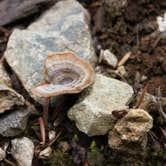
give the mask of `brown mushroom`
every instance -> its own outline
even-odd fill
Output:
[[[48,56],[46,60],[45,61],[45,67],[46,81],[42,82],[38,84],[34,87],[32,89],[32,93],[40,97],[45,97],[45,98],[43,117],[45,124],[47,124],[48,114],[49,98],[53,96],[57,96],[65,94],[75,94],[80,92],[87,87],[93,83],[95,75],[93,68],[84,60],[73,53],[74,52],[59,52]],[[45,142],[45,136],[41,136],[43,137],[43,145]],[[45,130],[44,127],[41,131]],[[41,123],[40,126],[44,126]]]
[[[41,97],[47,97],[56,96],[64,94],[73,94],[81,92],[84,89],[93,83],[95,74],[93,68],[84,60],[76,55],[72,52],[60,52],[48,56],[46,60],[45,61],[45,65],[46,81],[38,84],[34,87],[32,89],[33,94],[34,94]]]

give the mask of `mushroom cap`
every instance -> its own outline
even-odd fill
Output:
[[[94,70],[93,69],[89,63],[84,60],[73,53],[73,52],[68,51],[66,52],[59,52],[48,56],[45,61],[45,67],[46,81],[38,84],[34,87],[32,89],[32,93],[38,96],[43,97],[47,97],[56,96],[64,94],[73,94],[81,92],[84,89],[90,85],[94,82],[95,74]]]

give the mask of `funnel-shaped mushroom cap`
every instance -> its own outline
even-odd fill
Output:
[[[32,87],[32,92],[36,95],[41,97],[45,97],[56,96],[64,94],[72,94],[81,92],[82,90],[92,84],[94,80],[95,74],[93,68],[86,61],[81,58],[77,56],[72,52],[60,52],[48,56],[45,62],[46,82],[44,82],[40,83],[33,88]]]

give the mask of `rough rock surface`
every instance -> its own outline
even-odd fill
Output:
[[[27,137],[24,137],[20,138],[16,138],[11,141],[11,146],[12,144],[11,151],[11,152],[13,156],[16,160],[19,166],[30,166],[32,165],[32,161],[34,152],[34,145],[32,141],[28,138]]]
[[[28,106],[27,108],[25,107],[20,107],[19,109],[11,110],[10,112],[0,115],[0,135],[2,135],[6,137],[13,136],[15,136],[19,134],[24,130],[25,130],[27,123],[28,118],[35,110],[36,109],[32,106]]]
[[[2,82],[0,82],[0,114],[6,111],[11,109],[16,106],[23,106],[25,103],[25,101],[23,97],[14,90],[10,88],[5,84]]]
[[[8,86],[11,87],[12,85],[11,80],[4,67],[1,62],[0,64],[0,82],[2,82]]]
[[[89,135],[89,136],[98,135],[102,135],[107,134],[108,130],[112,129],[115,122],[115,118],[112,114],[113,109],[114,110],[119,110],[128,108],[126,104],[133,94],[133,90],[131,86],[128,85],[128,84],[115,79],[104,76],[100,74],[97,74],[96,77],[95,82],[92,87],[87,94],[84,94],[81,100],[69,110],[68,115],[68,117],[76,122],[76,126],[83,132]]]
[[[33,14],[40,10],[40,6],[45,5],[51,2],[56,1],[54,0],[27,0],[13,0],[1,0],[0,3],[0,24],[1,26],[9,23],[16,20],[29,15],[32,14]]]
[[[108,142],[110,147],[115,150],[122,151],[126,153],[138,153],[141,151],[145,151],[147,142],[147,132],[152,128],[153,124],[153,120],[151,116],[145,111],[141,109],[131,109],[126,116],[125,116],[116,123],[113,129],[109,133],[109,138]]]
[[[93,47],[88,24],[89,24],[89,16],[86,10],[75,0],[59,1],[50,9],[37,21],[24,30],[15,29],[10,37],[5,54],[5,57],[8,63],[15,72],[19,78],[26,90],[30,92],[30,89],[36,84],[44,80],[44,61],[49,54],[54,52],[65,51],[69,50],[75,52],[79,56],[94,64],[96,60],[96,58]]]

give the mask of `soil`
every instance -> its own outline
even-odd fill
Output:
[[[142,90],[148,82],[147,92],[151,94],[162,98],[166,97],[166,47],[166,38],[163,38],[161,33],[157,32],[158,26],[156,21],[156,17],[163,14],[166,8],[166,1],[162,0],[142,0],[138,1],[134,0],[129,0],[128,5],[124,8],[120,14],[114,16],[107,11],[107,6],[100,0],[80,0],[84,7],[88,9],[91,15],[92,20],[91,21],[94,44],[98,57],[101,49],[108,49],[116,55],[119,60],[128,52],[131,51],[131,56],[125,64],[126,69],[128,74],[125,80],[134,87],[136,96],[140,90]],[[95,137],[90,138],[76,129],[75,125],[68,120],[65,111],[64,116],[57,118],[57,123],[60,122],[56,128],[56,133],[61,133],[56,142],[52,145],[53,153],[52,157],[46,160],[39,159],[38,152],[45,147],[36,147],[36,155],[33,162],[33,166],[43,165],[56,166],[82,165],[86,166],[90,165],[94,166],[121,165],[164,165],[166,162],[166,153],[165,155],[166,147],[166,119],[163,120],[158,110],[162,108],[158,104],[154,105],[150,105],[148,110],[154,119],[154,126],[151,132],[148,136],[148,149],[147,154],[135,156],[115,152],[110,149],[107,144],[107,136]],[[0,56],[2,56],[7,44],[8,38],[13,28],[19,26],[24,28],[27,26],[26,17],[14,23],[5,26],[6,30],[0,29]],[[40,129],[37,121],[37,117],[33,117],[29,122],[28,128],[23,135],[32,138],[37,146],[40,142]],[[56,127],[52,126],[53,121],[50,117],[50,123],[47,130],[50,130]],[[29,17],[31,21],[37,18],[40,14],[38,13]],[[68,144],[70,148],[64,151],[63,152],[64,145],[63,147],[64,142]],[[161,103],[163,111],[166,111],[166,102]],[[98,64],[101,68],[101,66],[107,71],[108,66],[102,64]],[[10,155],[8,156],[11,161],[15,162]],[[0,142],[3,144],[4,139],[2,138]],[[134,107],[134,102],[130,105]],[[74,99],[71,101],[75,101],[75,97]]]

